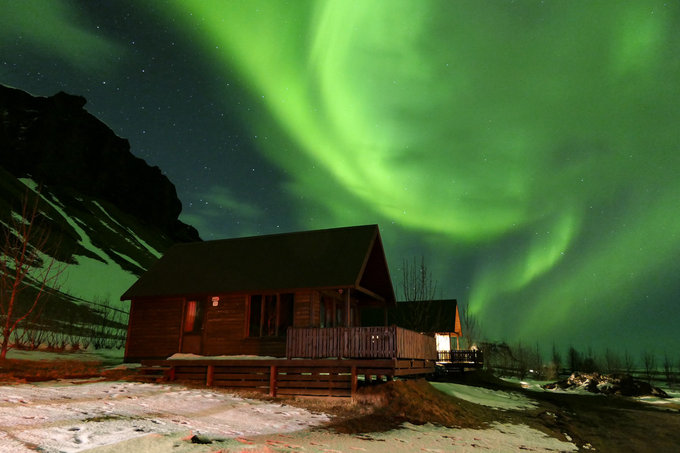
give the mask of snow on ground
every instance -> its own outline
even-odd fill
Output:
[[[558,388],[552,389],[544,389],[543,385],[555,382],[551,380],[533,380],[529,379],[521,380],[504,376],[503,380],[509,382],[518,384],[523,388],[533,391],[585,395],[597,397],[607,397],[602,393],[596,393],[590,392],[583,387],[571,388],[567,390]],[[636,397],[637,401],[655,405],[661,408],[676,411],[680,411],[680,391],[670,388],[666,382],[652,382],[653,386],[658,387],[667,393],[670,398],[662,398],[654,396],[648,396]]]
[[[520,410],[533,408],[537,406],[535,402],[519,393],[495,390],[452,383],[440,382],[431,382],[433,386],[442,392],[473,403],[503,410],[510,409]]]
[[[61,361],[68,360],[91,361],[101,362],[105,364],[121,364],[123,361],[124,349],[96,349],[91,345],[86,349],[82,349],[75,352],[70,351],[60,352],[49,351],[44,349],[34,350],[28,350],[10,349],[7,353],[7,359],[19,359],[39,361],[45,361],[56,360]]]
[[[133,231],[129,228],[124,226],[119,222],[112,216],[106,210],[101,204],[94,200],[91,202],[96,205],[110,220],[116,224],[121,228],[129,233],[137,242],[140,245],[150,252],[153,255],[159,259],[162,255],[160,252],[143,240]],[[108,227],[113,231],[115,230],[102,221],[102,223]],[[125,238],[128,242],[133,243],[129,238]]]
[[[429,451],[433,452],[490,450],[495,451],[576,451],[575,445],[552,438],[525,425],[493,424],[487,429],[451,429],[429,424],[418,426],[406,423],[399,429],[382,433],[360,434],[340,434],[324,429],[313,429],[330,420],[329,416],[278,403],[248,399],[212,389],[193,389],[177,385],[122,382],[51,382],[34,385],[0,386],[0,451],[25,452],[38,450],[46,452],[157,452],[258,451],[354,452],[358,451],[391,452]],[[192,436],[210,444],[191,443]]]
[[[669,398],[661,398],[654,396],[645,396],[636,398],[640,401],[650,404],[653,404],[661,408],[677,411],[680,411],[680,391],[662,387],[663,390],[668,394]]]
[[[313,414],[306,410],[280,404],[247,399],[208,389],[190,389],[182,386],[119,382],[96,382],[77,385],[51,382],[46,384],[6,386],[0,387],[0,451],[21,451],[36,447],[45,452],[80,452],[100,446],[113,444],[149,435],[195,434],[231,438],[278,433],[286,433],[321,424],[330,420],[326,414]]]
[[[572,388],[567,390],[558,388],[552,389],[547,389],[543,388],[543,385],[554,383],[554,380],[539,380],[525,379],[521,380],[516,378],[508,377],[502,377],[501,379],[508,382],[520,385],[523,388],[532,391],[571,394],[586,395],[603,397],[606,395],[590,392],[584,388]]]
[[[491,428],[479,430],[469,429],[452,429],[426,424],[421,426],[405,423],[402,428],[382,433],[360,434],[340,434],[325,430],[304,430],[287,434],[265,435],[227,439],[215,439],[210,445],[193,445],[179,434],[161,437],[151,435],[145,438],[94,450],[97,453],[116,453],[138,451],[149,453],[179,452],[184,453],[225,451],[243,453],[250,452],[266,453],[275,452],[346,453],[366,452],[385,453],[410,453],[415,451],[434,452],[476,452],[480,451],[502,452],[517,451],[552,452],[563,452],[578,451],[574,444],[557,440],[524,425],[493,424]]]

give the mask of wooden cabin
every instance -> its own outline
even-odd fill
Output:
[[[351,227],[181,244],[171,247],[164,256],[120,297],[131,302],[124,361],[135,362],[150,359],[164,359],[178,352],[210,356],[234,356],[251,355],[281,358],[414,359],[429,362],[437,357],[432,338],[398,327],[361,327],[362,310],[373,307],[383,311],[395,306],[395,298],[378,225]]]

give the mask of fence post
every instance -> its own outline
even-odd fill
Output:
[[[206,386],[210,388],[213,384],[214,372],[214,365],[208,365],[207,367],[206,380]]]
[[[269,393],[270,397],[276,397],[277,391],[277,379],[278,369],[276,365],[271,365],[270,370],[270,380],[269,384],[270,388],[270,392]]]

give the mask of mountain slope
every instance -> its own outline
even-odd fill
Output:
[[[48,98],[34,97],[22,91],[0,85],[0,230],[4,233],[19,214],[25,199],[41,194],[36,224],[40,230],[49,232],[49,241],[44,262],[54,257],[65,266],[58,290],[54,291],[43,315],[58,318],[77,304],[82,311],[94,307],[106,300],[123,309],[128,304],[118,302],[119,296],[173,243],[200,240],[196,230],[178,220],[181,207],[174,186],[157,167],[150,167],[143,160],[131,155],[128,141],[118,137],[104,124],[84,110],[85,98],[61,93]],[[33,296],[30,289],[24,294],[27,300]]]

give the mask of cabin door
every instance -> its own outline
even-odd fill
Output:
[[[182,331],[182,337],[181,352],[185,353],[202,354],[202,346],[204,325],[205,311],[206,306],[205,301],[199,300],[188,300],[185,304]]]

